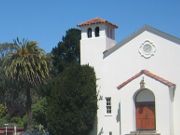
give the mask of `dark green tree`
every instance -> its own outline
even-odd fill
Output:
[[[62,72],[66,66],[67,67],[70,64],[75,63],[79,64],[80,62],[80,43],[81,33],[79,29],[78,29],[73,28],[66,31],[66,35],[61,39],[63,40],[59,42],[57,46],[53,48],[51,53],[52,55],[53,62],[54,68],[53,70],[55,74]]]
[[[48,78],[49,74],[49,69],[47,59],[45,54],[43,50],[38,47],[37,42],[24,40],[20,41],[18,39],[14,41],[14,43],[6,45],[2,44],[0,46],[0,50],[1,54],[3,71],[5,72],[6,77],[19,84],[20,84],[19,87],[21,87],[25,90],[26,96],[26,110],[28,118],[28,128],[31,128],[32,114],[31,107],[32,103],[31,90],[35,87],[42,83]]]
[[[8,77],[6,76],[4,71],[3,68],[3,61],[5,56],[7,56],[7,54],[13,52],[15,45],[12,44],[14,43],[4,43],[0,44],[0,79],[0,102],[1,104],[5,104],[7,106],[8,110],[7,114],[11,117],[12,116],[22,116],[25,112],[25,106],[24,102],[25,100],[24,91],[21,86],[22,85],[17,82],[19,81],[13,81]]]
[[[47,108],[47,112],[48,128],[51,134],[54,135],[86,135],[92,130],[96,116],[97,108],[96,82],[95,74],[93,68],[90,67],[86,65],[87,66],[81,66],[76,64],[72,66],[67,68],[62,72],[60,76],[59,76],[47,85],[46,88],[51,90],[50,94],[47,99],[48,106]]]

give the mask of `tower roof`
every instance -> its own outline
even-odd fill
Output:
[[[94,24],[104,24],[109,25],[115,28],[118,28],[118,26],[114,24],[113,24],[110,22],[104,19],[100,18],[96,17],[98,18],[94,18],[84,22],[78,25],[79,27],[86,26]]]

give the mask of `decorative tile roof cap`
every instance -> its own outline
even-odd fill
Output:
[[[141,70],[141,71],[127,80],[119,85],[117,88],[118,89],[120,89],[129,83],[143,74],[144,74],[149,77],[158,81],[171,88],[174,88],[175,90],[176,85],[173,83],[159,76],[158,76],[147,70]]]
[[[86,26],[94,24],[104,24],[109,25],[115,28],[118,28],[118,26],[114,24],[113,24],[110,22],[104,19],[97,17],[98,18],[94,18],[84,22],[78,25],[80,27]]]

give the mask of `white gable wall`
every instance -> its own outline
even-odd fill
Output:
[[[180,81],[179,77],[177,75],[178,70],[179,72],[180,66],[180,60],[179,62],[180,55],[179,50],[180,52],[180,46],[174,43],[170,42],[166,40],[160,40],[158,36],[153,36],[153,34],[146,32],[140,35],[120,48],[104,59],[103,66],[103,75],[105,88],[111,88],[118,85],[139,72],[143,69],[146,69],[176,84]],[[157,51],[156,51],[155,55],[148,59],[143,58],[138,52],[139,45],[140,45],[146,40],[154,41],[153,42],[156,47]],[[110,80],[109,82],[107,81]]]
[[[180,77],[176,75],[180,73],[180,60],[179,62],[180,54],[180,46],[173,42],[169,41],[151,33],[145,31],[141,34],[126,44],[122,46],[117,50],[104,59],[103,77],[104,79],[104,88],[103,86],[104,93],[111,93],[108,91],[114,91],[111,89],[117,87],[117,85],[123,82],[139,72],[141,71],[139,70],[145,69],[150,71],[160,76],[169,80],[177,85],[175,92],[174,102],[173,104],[175,109],[174,112],[175,117],[174,124],[174,129],[175,135],[177,135],[180,133],[179,129],[176,125],[180,125],[180,121],[178,113],[180,113],[179,107],[176,106],[180,105],[180,99],[180,91],[179,93]],[[157,49],[155,55],[148,59],[143,58],[138,52],[138,49],[141,44],[147,40],[153,42]],[[169,133],[173,133],[173,127],[169,128],[163,124],[165,120],[158,117],[156,118],[157,122],[163,121],[163,123],[161,124],[157,124],[157,129],[159,128],[161,132],[160,133],[164,132],[164,134],[171,135],[173,135]],[[163,92],[158,94],[161,96],[156,97],[162,99],[161,95],[165,96],[164,89],[160,90],[160,88],[155,90]],[[122,127],[122,130],[126,130],[129,131],[127,127],[126,126],[130,126],[128,125],[124,125],[125,127]],[[117,92],[111,92],[115,95],[117,95],[118,94],[117,89],[114,90]],[[167,100],[164,100],[164,103],[167,102],[166,104],[172,104]],[[160,112],[156,113],[163,113],[158,115],[166,114],[165,113],[160,111]],[[126,120],[127,122],[127,119],[131,119],[129,115]],[[167,91],[168,87],[166,86],[166,92],[170,93]],[[127,96],[123,96],[121,99],[121,102],[123,97],[127,98]],[[135,127],[129,127],[129,129],[133,129]],[[168,112],[170,113],[165,116],[169,116],[171,112]],[[170,106],[166,108],[171,109]],[[140,80],[137,84],[139,85]],[[122,106],[123,109],[126,105],[125,104],[124,107]],[[160,104],[158,108],[162,107],[160,106]],[[158,110],[163,110],[162,108]],[[129,107],[129,109],[133,109],[131,108]],[[124,123],[126,123],[125,121],[124,119]],[[122,90],[120,91],[123,91],[123,87]],[[132,106],[132,103],[128,103],[131,104]],[[125,89],[124,92],[126,92]],[[132,113],[131,110],[130,113]],[[173,126],[173,124],[170,125]],[[156,86],[155,88],[159,85]],[[170,119],[169,122],[171,121]]]

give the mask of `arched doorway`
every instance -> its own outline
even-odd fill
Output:
[[[145,88],[144,88],[140,90],[135,94],[135,99],[136,115],[136,129],[139,130],[155,130],[156,127],[155,122],[155,97],[153,93],[149,90]]]

